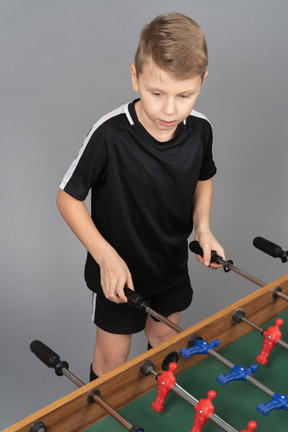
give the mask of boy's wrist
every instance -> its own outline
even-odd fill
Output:
[[[98,264],[101,267],[107,260],[115,258],[116,253],[118,255],[114,248],[103,238],[97,242],[97,246],[94,250],[90,252],[94,259]]]
[[[202,227],[198,227],[194,229],[195,233],[195,237],[197,237],[202,234],[207,233],[211,233],[210,226],[200,226]]]

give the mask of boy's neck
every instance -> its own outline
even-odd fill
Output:
[[[149,134],[156,140],[160,142],[167,142],[169,141],[175,136],[178,124],[173,130],[161,130],[157,129],[149,124],[149,119],[147,119],[144,111],[142,108],[141,99],[135,103],[135,110],[138,120]]]

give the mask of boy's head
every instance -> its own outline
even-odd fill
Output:
[[[206,39],[201,29],[196,22],[183,14],[179,13],[171,13],[167,15],[161,15],[157,17],[143,28],[141,34],[137,51],[135,57],[135,65],[138,77],[141,72],[143,64],[147,63],[152,60],[158,67],[178,79],[182,80],[196,76],[200,76],[204,79],[208,63],[208,53]]]

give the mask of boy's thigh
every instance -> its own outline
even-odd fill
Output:
[[[110,360],[112,357],[112,362],[119,361],[119,357],[121,365],[126,359],[129,354],[131,342],[132,334],[115,334],[107,332],[96,326],[97,330],[96,335],[95,350],[97,353],[96,355],[101,358],[107,359],[107,355]],[[123,362],[121,360],[123,356]]]
[[[159,321],[157,322],[152,316],[148,316],[147,318],[145,330],[145,334],[150,345],[154,346],[176,335],[176,332],[165,324]],[[166,317],[175,324],[178,325],[179,320],[180,318],[181,312],[177,312]]]

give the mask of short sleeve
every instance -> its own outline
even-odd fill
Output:
[[[202,133],[202,137],[204,149],[203,160],[199,178],[199,180],[207,180],[213,177],[216,173],[217,169],[214,160],[212,147],[213,143],[213,133],[211,125],[207,120],[205,126],[203,129]]]
[[[107,149],[105,137],[100,126],[96,131],[91,130],[84,142],[75,160],[73,161],[65,175],[60,185],[60,188],[76,199],[83,201],[86,198],[91,187],[101,180],[105,174],[108,156],[107,155]]]

